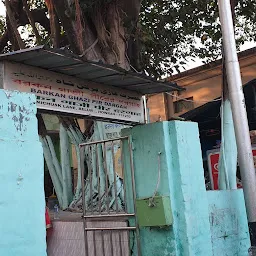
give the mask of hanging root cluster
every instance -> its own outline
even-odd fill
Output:
[[[85,147],[85,163],[84,161],[85,177],[84,183],[85,185],[85,201],[84,203],[86,211],[91,213],[100,212],[105,212],[110,211],[120,212],[124,210],[124,195],[123,180],[118,176],[113,167],[114,166],[113,161],[116,161],[113,157],[112,149],[112,145],[106,145],[106,147],[100,144],[88,146]],[[94,132],[92,137],[87,142],[97,141],[102,138],[101,127],[101,123],[97,122],[94,127]],[[82,211],[82,194],[79,199],[72,202],[70,206],[70,209],[78,211]],[[113,151],[116,152],[118,149],[119,145],[114,145]]]
[[[116,173],[114,169],[114,162],[113,152],[118,151],[118,145],[111,146],[106,144],[106,148],[101,145],[95,145],[86,147],[84,153],[84,163],[81,163],[81,158],[79,144],[102,139],[103,135],[100,122],[95,123],[93,135],[89,138],[84,136],[78,124],[72,119],[59,117],[60,121],[60,161],[58,158],[51,137],[47,135],[47,131],[41,133],[40,137],[43,147],[44,156],[56,193],[60,206],[63,210],[78,211],[82,211],[83,206],[82,197],[82,182],[84,182],[85,196],[85,200],[84,205],[86,210],[90,212],[119,211],[123,211],[124,207],[124,194],[123,181]],[[74,182],[72,182],[73,171],[71,167],[70,154],[72,144],[75,148],[78,170],[76,188],[74,188]],[[81,181],[82,173],[83,169],[85,180]]]
[[[81,131],[79,127],[74,120],[68,119],[60,118],[60,153],[61,157],[58,159],[51,137],[47,135],[47,131],[40,134],[40,140],[42,143],[44,155],[45,160],[54,186],[59,203],[62,209],[67,209],[69,205],[74,199],[78,198],[81,192],[81,169],[78,165],[78,177],[76,189],[73,195],[72,172],[71,163],[70,159],[71,151],[71,144],[75,145],[76,153],[77,157],[80,157],[79,150],[79,144],[85,142],[86,138]]]

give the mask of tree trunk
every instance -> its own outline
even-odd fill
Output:
[[[121,67],[127,70],[130,69],[130,68],[127,57],[127,44],[125,34],[125,30],[123,25],[123,21],[120,7],[115,3],[111,4],[110,4],[107,15],[107,23],[109,26],[110,37],[109,38],[109,52],[108,56],[107,61],[110,64],[116,64]]]
[[[1,37],[0,40],[0,53],[2,48],[3,50],[6,45],[7,45],[9,38],[8,31],[7,29]]]
[[[70,46],[73,51],[78,54],[86,60],[99,61],[113,65],[115,64],[127,70],[130,69],[129,61],[127,57],[128,42],[129,36],[126,29],[125,29],[123,20],[126,16],[126,9],[129,9],[129,13],[131,13],[133,9],[122,4],[122,1],[114,1],[110,3],[106,3],[102,2],[94,7],[90,15],[86,11],[81,9],[78,0],[71,1],[65,0],[57,0],[52,3],[65,29]],[[140,1],[133,0],[133,2],[137,2],[136,9],[134,6],[133,19],[138,19]],[[75,9],[71,7],[73,3],[75,5]],[[136,20],[132,23],[136,25]],[[75,11],[75,17],[72,16]]]
[[[25,48],[25,45],[21,38],[21,37],[18,31],[18,25],[12,8],[11,4],[9,0],[6,0],[5,2],[6,8],[6,12],[11,26],[10,26],[12,30],[13,34],[14,35],[19,47],[19,49],[21,49]]]
[[[141,0],[124,0],[100,1],[95,3],[89,11],[82,8],[79,0],[47,0],[45,1],[48,8],[49,20],[45,14],[46,9],[34,9],[30,10],[26,0],[6,0],[8,33],[6,33],[1,37],[0,52],[7,44],[7,36],[11,43],[13,50],[24,48],[25,45],[21,38],[17,28],[21,25],[31,24],[39,44],[40,36],[35,25],[37,21],[48,31],[51,36],[52,45],[57,48],[67,46],[62,44],[66,41],[60,39],[61,26],[63,26],[69,49],[84,59],[94,61],[101,61],[113,65],[117,65],[127,70],[130,70],[130,61],[133,66],[138,66],[136,62],[138,58],[137,46],[134,42],[134,36],[130,41],[131,35],[135,33],[140,10]],[[128,23],[129,27],[125,27]]]

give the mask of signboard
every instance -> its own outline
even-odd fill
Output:
[[[73,77],[56,73],[42,69],[16,63],[4,62],[4,89],[13,90],[35,94],[37,99],[37,105],[38,109],[48,110],[66,113],[70,113],[75,114],[92,117],[99,119],[116,120],[125,121],[131,123],[144,123],[144,109],[142,95],[132,91],[120,89],[116,87],[108,86],[89,82]]]
[[[103,133],[104,139],[112,139],[121,137],[121,130],[125,128],[129,128],[129,126],[121,124],[109,123],[103,122],[102,125],[103,129]]]
[[[214,190],[218,190],[218,165],[220,153],[219,150],[212,150],[207,152],[207,157],[209,173],[211,185],[211,188]],[[255,169],[256,167],[256,149],[254,146],[252,152],[253,153],[254,165]],[[237,188],[241,188],[242,187],[239,183]]]
[[[208,164],[210,171],[210,176],[211,188],[214,190],[218,190],[218,166],[219,156],[219,152],[215,152],[217,153],[210,153],[208,156]]]

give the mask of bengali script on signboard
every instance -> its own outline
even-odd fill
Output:
[[[64,75],[46,70],[15,63],[5,62],[4,67],[4,88],[10,90],[17,90],[23,92],[32,93],[36,95],[38,109],[51,110],[57,112],[69,113],[97,118],[107,120],[117,120],[135,123],[144,123],[144,114],[142,96],[136,92],[125,90],[115,87],[92,83],[70,76]]]

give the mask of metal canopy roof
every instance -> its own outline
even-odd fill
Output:
[[[80,78],[85,80],[110,86],[113,86],[138,92],[142,94],[148,94],[184,90],[173,82],[161,82],[144,75],[138,73],[127,71],[116,66],[107,65],[99,62],[84,61],[80,57],[69,52],[63,49],[51,49],[44,46],[39,46],[33,48],[25,49],[0,55],[0,61],[6,60],[41,68],[51,71]]]

